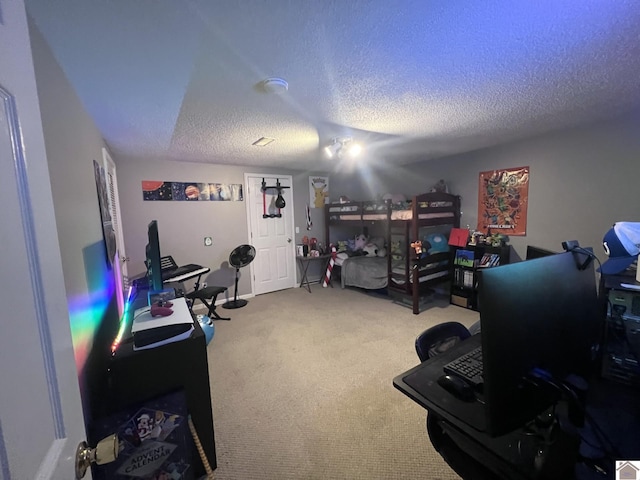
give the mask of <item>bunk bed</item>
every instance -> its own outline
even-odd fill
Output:
[[[386,257],[350,256],[338,267],[342,286],[356,286],[362,288],[387,288],[389,295],[400,302],[410,304],[414,314],[419,313],[421,300],[435,285],[448,281],[451,273],[448,239],[451,228],[460,226],[460,196],[439,192],[429,192],[412,197],[408,205],[376,201],[352,202],[325,205],[326,245],[363,233],[370,236],[377,235],[384,236],[387,252]],[[422,251],[416,254],[415,241],[422,242]]]

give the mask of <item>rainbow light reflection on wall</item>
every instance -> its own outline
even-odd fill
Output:
[[[74,298],[68,298],[69,306],[70,324],[77,371],[81,376],[92,347],[94,338],[113,296],[115,283],[113,275],[106,268],[102,273],[100,281],[94,284],[96,288],[84,295],[80,295]]]

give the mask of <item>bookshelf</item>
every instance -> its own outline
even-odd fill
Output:
[[[456,305],[478,311],[477,285],[478,279],[478,272],[485,268],[489,268],[510,263],[509,262],[510,247],[508,245],[495,247],[487,245],[469,245],[462,247],[453,247],[452,254],[452,268],[450,298],[450,303]]]

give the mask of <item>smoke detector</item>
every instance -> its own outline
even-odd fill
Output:
[[[266,79],[261,82],[262,89],[267,93],[274,94],[280,94],[285,93],[288,89],[288,82],[281,78],[276,77],[272,77]]]

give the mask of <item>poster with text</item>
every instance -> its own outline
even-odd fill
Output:
[[[329,203],[329,177],[317,176],[309,176],[310,184],[310,204],[311,208],[324,208],[324,205]]]
[[[522,236],[526,234],[529,175],[529,167],[516,167],[518,168],[501,169],[481,172],[479,176],[478,223],[477,230],[487,234],[499,233],[509,236]]]

